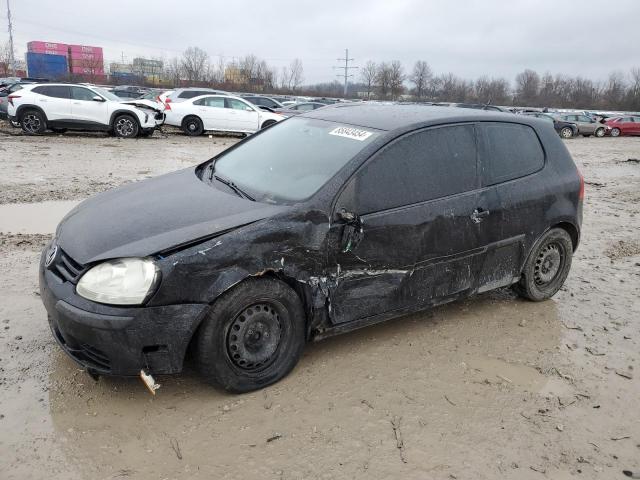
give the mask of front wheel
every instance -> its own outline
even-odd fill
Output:
[[[46,129],[46,123],[43,115],[40,111],[36,110],[27,110],[22,114],[20,118],[20,122],[23,132],[28,135],[34,135],[43,134]]]
[[[601,127],[595,131],[595,136],[600,138],[605,136],[605,128]]]
[[[199,369],[208,381],[229,391],[240,393],[262,388],[278,381],[290,372],[298,362],[305,344],[304,313],[301,301],[295,292],[282,281],[272,278],[251,278],[241,283],[217,299],[200,326],[196,340],[196,359]]]
[[[138,135],[139,127],[137,122],[134,118],[129,115],[120,115],[115,118],[113,126],[113,132],[116,137],[125,138],[134,138]]]
[[[521,296],[533,301],[541,301],[552,297],[563,285],[569,273],[571,265],[573,249],[572,241],[566,230],[559,228],[553,228],[545,233],[535,244],[524,267],[520,281],[514,286],[514,290]]]
[[[573,130],[569,127],[565,127],[561,129],[560,134],[561,138],[568,139],[572,138],[573,136]]]
[[[621,133],[620,129],[618,128],[613,128],[610,133],[611,136],[614,137],[619,137]]]
[[[182,128],[185,133],[190,136],[198,136],[203,134],[204,130],[202,121],[198,117],[192,116],[186,118],[183,122]]]

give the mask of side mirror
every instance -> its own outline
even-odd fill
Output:
[[[245,109],[246,111],[253,112],[254,110],[254,109],[248,106],[246,106]]]
[[[96,95],[91,99],[94,101],[98,102],[102,102],[106,101],[101,97],[102,96]]]

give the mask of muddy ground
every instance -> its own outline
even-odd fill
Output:
[[[640,138],[579,139],[566,142],[587,181],[583,238],[566,285],[553,300],[540,303],[523,302],[504,289],[310,345],[298,367],[281,383],[252,394],[230,395],[206,386],[191,369],[181,376],[161,377],[159,394],[153,398],[138,380],[100,378],[96,383],[59,350],[50,334],[37,290],[37,260],[48,231],[0,235],[0,477],[4,479],[179,479],[183,478],[276,479],[326,478],[402,479],[605,479],[628,478],[623,471],[640,476],[640,163],[626,160],[640,157]],[[111,187],[198,163],[237,141],[231,137],[187,138],[177,135],[128,142],[99,135],[73,135],[26,138],[0,124],[0,200],[6,216],[13,203],[80,199]],[[22,214],[5,218],[5,232],[19,225]]]

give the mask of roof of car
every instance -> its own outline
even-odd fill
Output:
[[[441,121],[453,121],[457,122],[486,120],[519,122],[518,116],[513,114],[500,112],[452,107],[430,106],[415,104],[385,104],[363,103],[329,105],[323,108],[304,113],[300,116],[372,128],[389,131],[419,124],[439,123]],[[522,118],[520,123],[532,124],[535,120],[528,118]]]

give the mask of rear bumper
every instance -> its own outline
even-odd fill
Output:
[[[161,374],[177,373],[181,371],[185,354],[190,341],[206,309],[205,304],[189,304],[136,308],[107,306],[86,300],[75,293],[75,285],[62,279],[46,267],[42,258],[39,269],[40,294],[48,315],[48,320],[53,336],[65,352],[81,366],[97,374],[124,376],[137,375],[143,367],[152,373]]]

